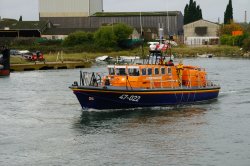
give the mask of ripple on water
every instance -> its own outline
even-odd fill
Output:
[[[79,69],[67,70],[17,72],[11,73],[11,77],[0,79],[0,165],[128,165],[249,165],[250,161],[250,134],[249,130],[250,120],[250,100],[249,73],[250,69],[249,60],[245,59],[213,58],[209,59],[203,58],[188,58],[184,62],[205,67],[209,74],[209,79],[216,80],[221,86],[221,92],[217,100],[188,105],[173,107],[161,107],[120,110],[108,110],[100,111],[94,110],[82,111],[76,98],[68,87],[74,80],[78,80]],[[94,66],[96,67],[81,70],[86,71],[102,71],[105,67]]]

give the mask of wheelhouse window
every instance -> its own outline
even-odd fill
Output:
[[[171,67],[168,67],[167,70],[168,74],[171,75],[172,73]]]
[[[161,73],[162,75],[166,74],[165,68],[161,68]]]
[[[159,74],[159,68],[155,68],[154,70],[154,74],[157,75]]]
[[[139,71],[139,67],[129,67],[128,70],[128,74],[131,76],[139,76],[140,75]]]
[[[152,68],[148,68],[148,75],[152,75]]]
[[[115,69],[113,68],[108,68],[109,75],[115,75]]]
[[[146,75],[146,68],[142,68],[141,71],[141,75]]]
[[[126,67],[124,66],[120,66],[122,67],[116,67],[115,70],[116,75],[127,75],[126,72]]]

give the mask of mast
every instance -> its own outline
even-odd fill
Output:
[[[141,45],[142,56],[143,60],[143,65],[144,63],[144,50],[143,46],[144,42],[144,37],[142,25],[142,15],[140,11],[140,36],[142,44]]]

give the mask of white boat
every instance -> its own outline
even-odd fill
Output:
[[[95,58],[95,61],[98,62],[103,61],[107,61],[111,59],[113,59],[113,58],[107,55],[103,55],[105,56],[102,56]]]
[[[123,61],[129,61],[134,60],[138,60],[141,58],[138,56],[120,56],[120,60]]]
[[[18,50],[17,53],[17,55],[21,55],[31,52],[28,50]]]
[[[202,55],[197,54],[197,57],[204,58],[212,58],[213,56],[213,54],[200,54]]]

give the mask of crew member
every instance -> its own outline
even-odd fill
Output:
[[[173,60],[171,58],[169,61],[165,63],[167,67],[168,66],[174,66]]]
[[[182,83],[182,79],[183,69],[183,64],[181,60],[177,66],[176,65],[178,79],[179,85],[183,84]]]

